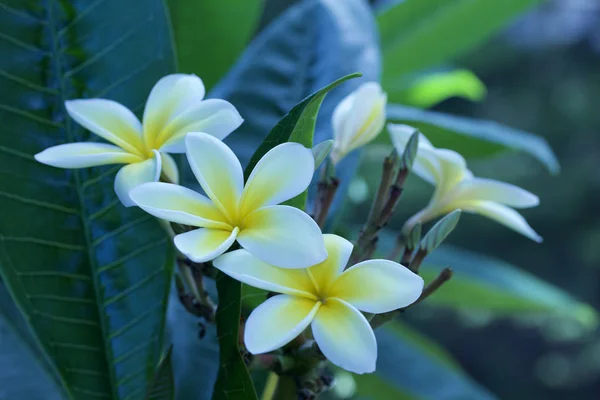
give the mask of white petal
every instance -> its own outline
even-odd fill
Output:
[[[71,143],[51,147],[35,155],[35,159],[39,162],[56,167],[65,168],[82,168],[109,164],[132,163],[138,162],[142,160],[139,156],[134,155],[124,150],[117,146],[101,143]]]
[[[243,228],[238,238],[238,242],[247,250],[255,256],[265,262],[283,268],[305,268],[321,262],[326,259],[327,255],[322,234],[319,227],[310,216],[298,209],[290,206],[277,205],[263,208],[248,215],[243,222]]]
[[[136,116],[128,109],[115,101],[103,99],[82,99],[66,101],[65,106],[68,113],[75,121],[88,130],[110,142],[134,154],[145,156],[142,135],[142,128],[140,123]]]
[[[233,231],[208,228],[200,228],[198,229],[175,236],[174,243],[178,250],[191,260],[195,262],[206,262],[214,259],[222,254],[232,246],[239,231],[237,227]]]
[[[241,125],[243,120],[236,108],[230,103],[224,100],[216,99],[208,99],[191,106],[174,118],[161,133],[158,142],[163,143],[160,148],[163,151],[174,153],[181,153],[185,152],[185,135],[190,132],[204,132],[222,140]]]
[[[234,229],[227,222],[225,218],[222,214],[208,198],[194,191],[179,185],[159,182],[151,182],[139,186],[130,191],[130,196],[133,202],[151,215],[169,221],[182,224],[200,227],[230,230]]]
[[[342,237],[332,234],[323,234],[327,255],[327,259],[316,265],[309,268],[320,291],[326,292],[330,286],[343,271],[349,261],[353,248],[352,243]]]
[[[272,351],[286,345],[306,329],[319,309],[320,303],[304,298],[285,295],[279,295],[270,298],[253,310],[245,324],[244,333],[244,340],[247,350],[253,354],[260,354]]]
[[[343,272],[332,285],[327,295],[339,298],[351,304],[360,310],[371,313],[382,313],[408,306],[418,299],[422,292],[424,283],[422,278],[403,266],[395,262],[387,260],[376,259],[362,262],[357,264]]]
[[[129,194],[132,189],[140,185],[145,183],[158,181],[161,171],[161,160],[160,153],[154,150],[154,157],[151,158],[144,161],[127,165],[120,169],[116,176],[114,186],[115,191],[122,204],[127,207],[134,206],[135,204]]]
[[[349,122],[349,115],[350,115],[356,94],[355,90],[349,94],[340,101],[335,108],[332,115],[332,121],[333,135],[336,147],[345,148],[351,139],[352,133],[349,129],[345,128]]]
[[[233,219],[237,218],[238,205],[243,188],[243,171],[238,159],[229,147],[219,140],[208,134],[194,132],[186,136],[187,159],[194,174],[205,192],[224,214]]]
[[[392,142],[399,154],[402,154],[410,138],[414,133],[417,129],[411,126],[403,124],[398,124],[388,123],[387,126]],[[421,133],[419,135],[419,148],[434,149],[434,147],[428,139]]]
[[[270,291],[315,299],[313,286],[309,277],[305,269],[285,269],[273,266],[258,259],[246,250],[241,249],[224,254],[213,261],[213,265],[218,269],[235,279],[251,286]]]
[[[365,317],[354,307],[338,299],[329,298],[320,308],[311,325],[314,338],[325,356],[334,364],[344,369],[358,374],[369,373],[375,370],[377,355],[377,345],[374,333]]]
[[[475,213],[485,216],[510,228],[539,243],[543,240],[541,236],[535,232],[522,216],[516,211],[504,205],[487,201],[482,201],[480,202],[473,202],[462,205],[464,211]]]
[[[480,178],[473,178],[462,182],[456,187],[454,197],[456,201],[467,200],[465,201],[473,200],[494,201],[511,207],[520,208],[536,207],[539,203],[539,197],[517,186],[495,180]]]
[[[201,79],[193,74],[172,74],[164,77],[159,80],[153,88],[149,96],[145,107],[143,119],[144,139],[150,148],[157,148],[156,141],[161,132],[172,119],[189,107],[199,103],[204,97],[205,89]]]
[[[262,207],[281,203],[298,195],[308,188],[314,172],[314,160],[311,150],[297,143],[284,143],[273,148],[262,157],[256,165],[248,179],[242,195],[241,206],[241,217]]]
[[[378,82],[368,82],[361,85],[356,91],[356,95],[354,99],[352,110],[349,116],[350,119],[348,128],[354,132],[353,137],[349,144],[349,150],[365,145],[376,137],[381,131],[385,123],[385,108],[387,101],[387,95],[383,92]]]
[[[438,159],[440,165],[441,179],[442,184],[449,187],[453,186],[463,179],[464,179],[466,174],[470,174],[470,171],[468,171],[464,157],[455,151],[446,149],[436,149],[435,153]]]
[[[172,156],[166,153],[161,153],[162,161],[162,172],[164,173],[171,183],[179,184],[179,173],[178,169],[177,164]]]

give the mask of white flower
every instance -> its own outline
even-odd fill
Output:
[[[336,107],[333,113],[332,119],[334,146],[331,156],[332,163],[336,164],[350,152],[365,145],[374,139],[382,131],[386,118],[385,109],[388,97],[377,82],[367,82],[344,98]]]
[[[36,160],[47,165],[63,168],[81,168],[111,164],[126,164],[117,174],[115,181],[115,191],[121,202],[126,206],[134,205],[128,194],[133,187],[146,182],[157,181],[162,171],[172,182],[178,182],[178,171],[175,161],[168,153],[181,153],[185,151],[184,139],[187,132],[201,130],[221,140],[238,127],[243,121],[235,107],[226,101],[215,99],[203,100],[205,91],[202,81],[195,75],[174,74],[166,76],[159,80],[152,90],[146,103],[142,124],[130,110],[115,101],[103,99],[83,99],[66,101],[65,105],[68,113],[79,124],[112,144],[88,142],[63,144],[49,148],[35,155]]]
[[[311,325],[313,336],[323,354],[333,363],[349,371],[361,374],[375,371],[377,355],[376,339],[369,323],[360,311],[371,313],[383,313],[408,306],[420,297],[423,287],[423,279],[398,263],[387,260],[372,260],[361,262],[344,271],[353,249],[352,244],[340,236],[326,234],[324,238],[328,256],[325,261],[305,269],[281,269],[263,262],[244,250],[238,250],[225,254],[214,261],[214,266],[235,279],[252,286],[282,294],[269,298],[252,312],[245,325],[244,338],[246,347],[253,355],[270,352],[287,344]]]
[[[406,226],[410,227],[418,222],[423,223],[457,209],[485,216],[502,224],[516,231],[537,242],[541,242],[542,238],[534,231],[526,221],[514,208],[525,208],[537,206],[540,199],[535,195],[519,187],[503,182],[489,179],[474,177],[471,171],[467,169],[465,159],[455,151],[436,148],[420,133],[417,156],[413,166],[413,171],[423,179],[435,185],[435,191],[428,205],[409,220]],[[394,146],[401,155],[410,137],[416,131],[411,126],[397,124],[387,124]]]
[[[244,187],[243,171],[239,161],[229,147],[215,137],[202,133],[189,133],[186,138],[187,158],[192,170],[208,198],[189,189],[177,185],[157,182],[141,185],[131,191],[130,196],[137,205],[154,216],[170,221],[201,228],[175,236],[175,244],[180,251],[195,262],[203,262],[211,260],[225,252],[237,240],[240,245],[263,261],[286,268],[303,268],[322,261],[327,256],[320,229],[310,216],[296,208],[279,204],[300,194],[308,187],[314,173],[314,161],[311,150],[297,143],[284,143],[273,148],[258,162]]]

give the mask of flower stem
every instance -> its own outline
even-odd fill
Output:
[[[271,371],[268,375],[266,383],[260,400],[273,400],[279,381],[279,377],[276,373]]]

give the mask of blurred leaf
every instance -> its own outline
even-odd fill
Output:
[[[460,210],[454,210],[443,217],[438,221],[435,224],[425,235],[421,241],[420,248],[424,249],[428,254],[434,251],[447,237],[455,228],[460,218],[461,212]]]
[[[154,376],[154,378],[148,389],[148,393],[146,397],[147,400],[172,400],[174,397],[174,392],[175,390],[171,356],[172,354],[172,347],[170,347],[164,357],[160,361]]]
[[[105,398],[142,399],[160,356],[172,250],[159,223],[137,208],[122,208],[114,193],[114,167],[67,170],[49,167],[35,162],[33,155],[47,147],[67,142],[88,140],[91,136],[67,117],[63,104],[66,99],[85,97],[106,97],[116,100],[137,111],[144,102],[153,84],[174,67],[167,20],[163,2],[158,0],[108,0],[101,2],[76,2],[72,5],[53,0],[30,6],[31,2],[12,2],[12,8],[0,7],[0,36],[4,37],[0,62],[0,116],[3,132],[0,138],[0,273],[12,297],[23,312],[34,334],[52,361],[69,397],[75,399]]]
[[[426,300],[427,304],[443,307],[489,311],[498,314],[504,314],[541,313],[571,318],[588,327],[597,326],[598,318],[596,311],[590,306],[577,300],[559,288],[544,281],[501,260],[454,247],[443,245],[425,259],[425,263],[421,268],[420,273],[426,281],[432,280],[443,267],[450,265],[454,273],[453,278]]]
[[[420,399],[443,400],[488,400],[496,398],[490,393],[477,384],[460,369],[457,363],[444,349],[424,336],[397,321],[392,321],[376,331],[378,346],[377,376],[402,391]],[[378,397],[377,392],[365,397],[379,400],[387,397]]]
[[[444,100],[453,97],[459,97],[474,101],[479,101],[483,100],[486,94],[486,88],[483,82],[473,73],[467,70],[462,69],[443,72],[428,73],[421,75],[413,79],[407,79],[407,83],[397,87],[393,87],[389,86],[384,88],[388,94],[388,101],[421,108],[428,108],[433,106]]]
[[[177,52],[179,71],[185,73],[194,73],[201,77],[207,89],[212,88],[230,69],[241,54],[257,28],[262,12],[264,0],[168,0],[167,3],[170,10],[171,20]]]
[[[376,374],[365,374],[361,375],[354,375],[354,379],[357,385],[356,396],[352,398],[375,400],[414,400],[419,398],[410,395],[399,389],[392,384],[383,379]]]
[[[312,147],[311,151],[312,151],[315,162],[315,169],[317,169],[325,160],[330,153],[333,147],[334,141],[330,139],[319,143],[313,147]]]
[[[539,136],[502,125],[492,121],[467,118],[437,112],[402,106],[395,104],[389,104],[387,110],[387,117],[390,122],[408,124],[420,130],[435,146],[452,149],[467,157],[489,157],[508,150],[524,152],[534,157],[544,165],[553,173],[557,173],[560,168],[555,155],[544,138]],[[377,143],[391,143],[389,135],[382,134],[377,138]]]
[[[377,17],[383,55],[383,87],[392,87],[406,75],[446,62],[479,45],[521,13],[542,1],[540,0],[504,0],[500,1],[478,0],[404,0],[385,8]]]

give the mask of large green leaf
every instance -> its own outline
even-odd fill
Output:
[[[170,347],[165,355],[160,361],[155,373],[154,378],[147,390],[146,400],[174,400],[175,388],[172,364],[172,347]]]
[[[241,311],[242,295],[240,282],[224,274],[219,272],[216,279],[219,301],[216,317],[220,354],[220,365],[219,372],[212,399],[250,399],[257,397],[249,374],[239,352],[239,326]],[[308,146],[312,144],[316,119],[320,105],[328,92],[346,80],[359,76],[359,74],[353,74],[341,78],[314,93],[295,106],[271,131],[252,157],[244,173],[246,180],[250,175],[253,168],[263,155],[275,146],[289,141],[293,141]],[[292,200],[291,205],[304,209],[305,198],[301,195]]]
[[[217,1],[195,0],[168,0],[177,53],[179,72],[194,73],[201,77],[208,89],[212,88],[219,79],[224,76],[240,55],[251,38],[259,22],[263,6],[264,0],[221,0]]]
[[[48,167],[35,162],[32,155],[47,147],[67,142],[87,140],[90,136],[67,117],[63,104],[66,99],[85,97],[107,97],[118,101],[135,110],[140,110],[153,84],[163,75],[173,70],[174,64],[165,9],[161,0],[107,0],[94,2],[49,0],[45,2],[11,1],[0,7],[0,65],[0,117],[2,124],[0,140],[0,273],[12,296],[24,314],[40,344],[50,357],[69,397],[76,399],[142,399],[153,375],[161,350],[165,307],[170,271],[171,246],[157,222],[138,209],[122,207],[114,195],[113,180],[117,167],[93,168],[73,171]]]
[[[492,156],[507,151],[518,151],[531,155],[547,167],[549,171],[555,173],[559,171],[559,164],[552,150],[545,139],[536,135],[505,126],[493,121],[473,119],[393,104],[387,106],[387,115],[390,122],[407,124],[418,128],[436,147],[449,148],[457,151],[467,158],[474,157]],[[390,143],[389,135],[383,134],[377,138],[377,143]]]
[[[407,74],[435,66],[452,59],[480,44],[522,12],[542,1],[540,0],[503,0],[499,1],[481,0],[404,0],[385,8],[377,17],[383,56],[383,83],[384,87],[397,85]]]

